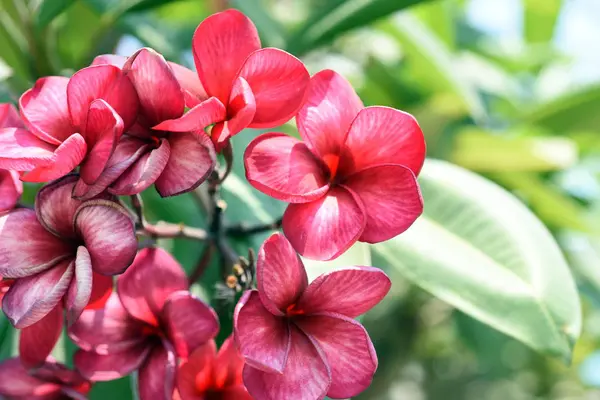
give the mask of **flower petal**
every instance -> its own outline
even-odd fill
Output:
[[[21,330],[19,337],[19,354],[21,362],[25,368],[30,369],[37,368],[43,365],[55,346],[62,332],[63,326],[63,307],[59,302],[46,316],[39,321]]]
[[[4,297],[2,302],[4,312],[11,322],[18,330],[29,326],[41,320],[57,306],[68,289],[70,283],[74,272],[74,260],[66,260],[47,270],[32,276],[17,279],[10,288]]]
[[[91,258],[89,253],[85,247],[79,246],[77,250],[77,254],[75,264],[74,278],[72,280],[65,298],[65,304],[67,313],[66,318],[68,326],[71,326],[79,317],[90,300],[92,289],[92,271]]]
[[[283,373],[266,372],[256,368],[249,364],[244,367],[243,375],[244,383],[249,393],[255,398],[267,400],[294,399],[324,399],[331,383],[331,373],[325,357],[317,343],[313,342],[296,328],[294,326],[291,330],[291,344],[287,361]]]
[[[160,145],[158,148],[144,154],[138,159],[133,164],[127,171],[123,173],[117,181],[109,188],[109,192],[118,195],[132,195],[140,193],[152,185],[159,177],[165,168],[170,158],[170,146],[169,141],[165,139],[161,139]]]
[[[121,352],[131,348],[136,347],[144,343],[145,339],[142,333],[143,324],[131,317],[121,303],[117,294],[113,293],[109,298],[104,309],[92,310],[86,309],[81,315],[77,322],[69,328],[68,332],[71,339],[83,350],[97,353],[103,355]]]
[[[133,263],[124,274],[117,279],[117,291],[123,305],[132,316],[151,325],[158,326],[158,318],[167,299],[172,293],[181,290],[188,290],[188,281],[184,271],[177,261],[166,251],[160,248],[146,248],[139,251]]]
[[[58,145],[65,140],[76,131],[71,122],[67,101],[67,86],[70,78],[53,76],[38,79],[33,87],[27,91],[20,97],[19,106],[23,120],[30,131],[35,135],[46,142],[51,144]]]
[[[92,186],[98,179],[103,172],[108,162],[114,151],[117,144],[123,133],[124,128],[123,121],[113,108],[103,100],[95,100],[90,104],[89,111],[87,115],[86,138],[89,150],[86,158],[80,169],[80,174],[85,183]]]
[[[250,19],[237,10],[227,10],[210,16],[200,23],[194,34],[192,44],[195,63],[199,78],[208,95],[217,97],[222,103],[227,104],[234,80],[245,59],[254,51],[260,49],[260,40],[256,28]]]
[[[73,125],[80,132],[88,133],[86,127],[90,124],[87,122],[89,105],[96,99],[102,99],[121,117],[126,130],[134,123],[138,113],[138,99],[135,89],[132,84],[118,66],[106,65],[95,65],[81,69],[72,76],[67,86],[67,96],[69,109]]]
[[[256,113],[250,128],[271,128],[282,124],[291,119],[302,106],[310,80],[310,75],[302,62],[292,55],[282,50],[274,48],[265,48],[253,52],[246,60],[239,73],[248,83],[254,95],[256,103]]]
[[[173,397],[173,393],[175,385],[175,378],[177,362],[173,349],[158,345],[154,347],[144,364],[140,367],[138,379],[138,387],[140,400],[171,400]]]
[[[268,310],[275,315],[283,315],[288,307],[296,302],[308,285],[308,278],[304,266],[289,241],[281,233],[273,233],[262,245],[258,254],[256,272],[258,289],[261,301]]]
[[[218,318],[214,310],[209,306],[185,290],[172,293],[167,299],[163,306],[162,317],[163,322],[166,326],[169,340],[173,343],[178,357],[187,358],[197,348],[215,337],[219,330],[219,323]]]
[[[4,104],[0,104],[0,128],[7,128],[11,127],[16,128],[25,128],[25,127],[20,117],[18,112],[14,106],[8,102]]]
[[[19,174],[17,172],[13,171],[0,170],[0,213],[13,209],[17,204],[23,192],[23,185],[19,178]]]
[[[423,212],[423,201],[415,175],[411,170],[403,166],[390,164],[367,168],[353,175],[343,184],[360,197],[367,212],[367,224],[364,231],[359,240],[370,243],[376,243],[388,240],[407,230]]]
[[[114,182],[131,166],[142,156],[148,152],[149,145],[142,141],[131,137],[123,137],[117,145],[112,156],[108,161],[105,169],[93,185],[88,185],[82,180],[78,181],[73,191],[73,197],[83,200],[88,200],[98,195],[104,191]]]
[[[232,333],[224,342],[219,350],[214,368],[214,379],[217,387],[229,387],[237,385],[242,385],[242,373],[244,364],[244,360],[237,347]]]
[[[177,375],[177,388],[182,400],[204,400],[204,392],[213,389],[213,369],[217,366],[216,361],[217,352],[214,340],[210,340],[205,344],[196,349],[180,366]]]
[[[298,113],[296,120],[299,132],[303,139],[316,155],[323,157],[330,155],[339,155],[344,144],[350,125],[359,112],[364,107],[362,102],[349,82],[339,74],[331,70],[323,70],[311,78],[306,101]]]
[[[147,126],[153,126],[165,120],[178,118],[184,113],[185,101],[183,91],[172,70],[162,55],[151,49],[145,48],[140,50],[130,57],[123,67],[123,71],[131,80],[138,94],[140,106],[140,111]]]
[[[26,182],[45,182],[60,178],[68,174],[76,168],[85,158],[87,151],[87,146],[83,137],[80,134],[76,133],[67,138],[54,152],[54,158],[52,163],[48,165],[41,165],[26,173],[21,179]]]
[[[72,199],[71,194],[77,178],[75,175],[69,175],[45,185],[36,195],[35,206],[36,214],[39,221],[46,230],[52,233],[56,236],[71,239],[75,238],[75,233],[73,223],[76,210],[81,205],[81,201]]]
[[[398,164],[403,165],[411,169],[417,176],[425,160],[426,147],[423,134],[417,122],[412,115],[395,109],[377,106],[378,107],[368,107],[360,111],[356,118],[352,123],[346,139],[345,147],[341,156],[339,169],[342,174],[347,175],[370,166],[382,164]]]
[[[225,119],[226,115],[226,110],[224,105],[215,97],[212,97],[197,105],[179,118],[171,120],[166,120],[153,127],[152,129],[173,132],[183,132],[202,131],[208,126]]]
[[[333,271],[319,276],[310,284],[298,302],[298,308],[304,310],[308,314],[316,313],[333,312],[345,315],[352,318],[356,317],[368,311],[383,299],[390,290],[391,282],[387,275],[378,268],[370,267],[349,267]]]
[[[239,301],[234,312],[234,330],[239,349],[246,362],[258,368],[276,373],[281,373],[286,363],[290,346],[290,333],[287,319],[275,316],[264,307],[256,290],[252,290],[245,293]]]
[[[256,110],[256,104],[254,96],[248,83],[242,77],[238,77],[235,81],[232,88],[231,94],[227,108],[227,113],[230,118],[222,123],[216,124],[211,131],[211,135],[216,146],[219,151],[223,148],[228,139],[248,127],[254,118]]]
[[[85,378],[94,381],[109,381],[121,378],[140,368],[147,358],[151,348],[143,344],[137,346],[128,348],[123,351],[106,355],[102,355],[92,352],[81,350],[77,351],[74,356],[73,361],[76,368]]]
[[[57,146],[46,143],[25,129],[13,128],[0,129],[0,168],[18,171],[27,171],[35,168],[39,166],[45,166],[50,165],[56,158],[54,152]]]
[[[241,384],[236,386],[232,386],[222,390],[220,393],[220,400],[255,400],[248,392],[243,384]]]
[[[127,61],[127,57],[113,54],[104,54],[95,57],[91,65],[113,65],[122,68],[126,61]]]
[[[72,254],[70,246],[45,230],[38,220],[34,211],[27,209],[17,209],[0,216],[0,276],[7,278],[18,278],[33,275],[52,267]]]
[[[92,291],[90,295],[90,299],[85,309],[92,310],[96,310],[104,308],[108,300],[113,292],[113,278],[110,276],[102,275],[92,271]]]
[[[129,212],[117,203],[107,200],[94,200],[83,203],[77,210],[74,219],[74,224],[84,243],[86,248],[90,255],[93,270],[104,275],[116,275],[122,273],[132,263],[137,251],[137,241],[135,233],[135,224]]]
[[[284,214],[282,224],[284,233],[296,251],[303,256],[311,259],[322,260],[331,260],[342,254],[358,240],[366,225],[366,219],[364,207],[360,199],[343,187],[337,186],[330,190],[327,194],[319,199],[309,203],[299,204],[290,204]]]
[[[47,395],[48,397],[60,394],[60,386],[57,384],[49,383],[30,375],[21,363],[20,358],[12,358],[1,361],[0,365],[0,395],[12,398],[33,398],[28,396],[40,396]]]
[[[156,190],[163,197],[173,196],[188,192],[196,188],[207,179],[214,169],[216,164],[216,154],[211,140],[202,130],[201,132],[175,133],[171,133],[168,139],[171,153],[168,161],[162,173],[155,183]]]
[[[272,197],[286,202],[301,203],[313,201],[323,196],[329,189],[329,183],[318,160],[311,152],[305,144],[294,138],[281,133],[266,133],[255,138],[248,146],[244,154],[244,161],[247,179],[255,188]]]
[[[179,83],[184,91],[186,107],[192,108],[209,98],[204,88],[201,83],[197,73],[181,65],[172,62],[168,62]]]
[[[348,398],[356,396],[369,387],[378,365],[377,355],[368,333],[360,323],[350,318],[337,314],[325,314],[323,315],[313,315],[296,321],[299,328],[318,342],[325,355],[330,368],[332,383],[326,395],[333,398]]]

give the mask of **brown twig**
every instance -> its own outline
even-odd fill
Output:
[[[238,236],[251,235],[268,231],[281,229],[282,223],[282,218],[278,218],[280,219],[268,224],[263,224],[251,226],[248,226],[248,224],[243,223],[236,225],[231,226],[226,228],[226,234],[233,236]]]

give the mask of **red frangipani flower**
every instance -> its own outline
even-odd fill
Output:
[[[78,321],[70,328],[69,335],[82,349],[75,354],[74,361],[76,368],[87,378],[94,381],[114,380],[139,369],[138,383],[141,400],[171,400],[176,378],[176,357],[188,358],[194,350],[213,338],[219,330],[218,318],[212,309],[187,291],[188,281],[183,269],[170,254],[159,248],[148,248],[140,251],[131,267],[117,279],[117,293],[110,298],[103,310],[85,310]]]
[[[82,198],[92,196],[109,187],[109,192],[120,195],[131,195],[139,193],[154,184],[160,195],[164,197],[177,195],[194,189],[202,183],[214,169],[216,162],[216,154],[213,145],[204,128],[223,118],[226,109],[215,99],[210,99],[191,110],[196,117],[192,126],[185,120],[179,122],[171,121],[184,115],[185,101],[190,92],[183,89],[178,79],[178,74],[192,71],[172,63],[168,63],[160,54],[151,49],[143,48],[127,59],[114,56],[99,56],[94,63],[109,63],[122,67],[123,72],[131,81],[136,89],[140,103],[140,111],[136,124],[127,132],[128,136],[123,139],[115,151],[104,172],[92,187],[79,183],[75,195]],[[201,114],[196,110],[204,110]]]
[[[283,231],[298,253],[309,258],[323,260],[336,258],[357,241],[375,243],[387,240],[405,231],[422,212],[423,204],[416,178],[423,164],[425,156],[425,144],[423,135],[415,119],[409,114],[386,107],[364,107],[348,81],[329,69],[315,75],[311,80],[306,102],[296,117],[298,128],[304,142],[281,133],[269,133],[259,136],[249,144],[244,156],[247,180],[257,189],[273,197],[290,203],[283,217]]]
[[[302,105],[310,77],[302,62],[287,52],[273,48],[262,48],[256,28],[250,19],[237,10],[227,10],[208,17],[197,28],[193,38],[192,47],[199,79],[209,98],[187,96],[188,106],[193,108],[179,120],[166,122],[164,126],[173,130],[204,129],[203,125],[196,122],[207,120],[206,114],[216,115],[215,110],[226,110],[211,131],[212,139],[218,150],[222,149],[230,137],[247,128],[268,128],[280,125],[291,119]],[[181,79],[188,82],[188,87],[193,87],[190,77],[181,75]],[[203,101],[210,102],[203,107],[196,107]]]
[[[182,400],[254,400],[243,386],[242,375],[244,361],[236,347],[233,336],[229,336],[225,341],[217,353],[215,341],[211,341],[194,351],[190,357],[180,366],[177,377],[177,389]]]
[[[27,371],[18,358],[11,358],[0,363],[0,397],[17,400],[84,400],[92,385],[75,371],[70,370],[65,366],[50,359],[34,371]]]
[[[16,171],[0,170],[0,213],[13,209],[17,203],[23,191],[23,186]],[[23,127],[22,121],[20,119],[17,110],[10,104],[0,104],[0,128],[9,128],[7,127],[19,128]]]
[[[28,130],[15,128],[0,129],[0,168],[29,172],[22,177],[23,181],[38,182],[46,182],[66,175],[81,163],[81,178],[87,184],[95,183],[111,155],[124,130],[128,129],[135,120],[138,108],[138,101],[135,89],[119,68],[107,65],[87,67],[74,74],[71,78],[52,76],[39,79],[33,87],[22,95],[19,102],[21,115]]]
[[[112,288],[112,279],[108,276],[123,272],[133,260],[137,247],[133,220],[128,212],[117,203],[104,199],[81,202],[70,198],[77,176],[67,176],[42,188],[36,198],[35,210],[16,209],[0,217],[0,275],[4,278],[16,278],[3,298],[2,305],[4,312],[16,328],[22,329],[20,339],[20,356],[26,366],[33,367],[44,361],[56,343],[63,326],[63,305],[67,312],[67,322],[73,323],[89,303],[101,301]]]
[[[384,298],[391,286],[389,278],[379,269],[368,267],[351,267],[338,270],[319,276],[309,285],[304,266],[289,242],[281,234],[277,233],[266,240],[260,250],[257,262],[257,290],[246,292],[237,305],[234,314],[234,332],[240,351],[246,362],[243,373],[244,384],[251,395],[258,400],[277,400],[281,399],[312,400],[323,399],[326,395],[332,398],[348,398],[357,395],[369,386],[377,367],[377,356],[367,332],[354,318],[366,312]]]

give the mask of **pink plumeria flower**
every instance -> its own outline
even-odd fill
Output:
[[[304,266],[291,245],[282,234],[276,233],[264,242],[260,250],[257,262],[257,290],[246,292],[237,305],[234,314],[234,332],[241,353],[247,361],[242,375],[246,387],[255,400],[277,400],[281,399],[312,400],[323,399],[326,395],[332,398],[348,398],[357,395],[369,386],[378,364],[376,354],[368,334],[360,323],[353,319],[369,310],[385,297],[391,286],[389,278],[379,269],[368,267],[351,267],[338,270],[319,276],[309,285]]]
[[[17,400],[60,400],[64,399],[83,400],[87,398],[87,394],[93,385],[76,372],[53,360],[49,359],[34,371],[27,371],[18,358],[11,358],[0,362],[0,397]]]
[[[140,398],[144,400],[171,399],[176,381],[176,357],[188,358],[194,350],[212,339],[218,333],[219,323],[214,310],[188,292],[188,280],[182,268],[168,252],[159,248],[148,248],[140,251],[131,267],[117,279],[117,293],[112,296],[102,310],[84,311],[78,322],[70,328],[69,335],[81,349],[75,354],[74,363],[83,376],[94,381],[103,381],[117,379],[139,369],[138,382]]]
[[[43,362],[57,341],[63,326],[63,306],[67,312],[67,320],[70,325],[75,321],[86,306],[100,302],[112,288],[112,280],[109,275],[122,273],[134,259],[137,249],[134,223],[129,213],[117,203],[106,199],[99,199],[83,202],[72,199],[71,195],[77,176],[68,176],[43,187],[36,197],[35,210],[15,209],[0,217],[0,277],[15,279],[3,299],[2,306],[4,312],[16,328],[21,329],[20,355],[23,362],[31,367]]]
[[[308,258],[322,260],[335,259],[357,241],[376,243],[390,239],[408,229],[422,212],[423,204],[416,178],[423,164],[425,156],[424,136],[415,119],[407,113],[386,107],[364,107],[349,83],[334,71],[326,70],[315,75],[311,80],[306,102],[295,119],[304,142],[281,133],[266,133],[253,140],[246,150],[244,157],[247,179],[257,189],[277,199],[291,203],[287,208],[283,217],[283,230],[297,252]]]
[[[131,195],[139,193],[153,185],[162,197],[178,195],[195,189],[207,178],[214,169],[216,162],[216,155],[214,147],[204,128],[223,118],[225,114],[225,108],[215,99],[210,99],[192,109],[196,118],[191,126],[186,117],[176,122],[184,113],[186,101],[192,91],[201,96],[201,88],[182,85],[180,79],[194,73],[179,65],[167,62],[164,57],[151,49],[143,48],[128,58],[108,55],[96,57],[94,64],[110,63],[114,66],[122,67],[123,72],[132,82],[137,92],[140,103],[140,111],[136,123],[118,145],[113,156],[95,185],[85,185],[82,181],[76,189],[75,196],[84,199],[98,194],[108,187],[109,192],[119,195]],[[204,110],[201,114],[196,111]]]
[[[23,192],[23,185],[19,178],[19,175],[16,171],[0,170],[0,213],[13,209],[15,207]],[[15,107],[11,104],[0,104],[0,129],[12,127],[15,128],[22,128],[24,126]]]
[[[243,386],[242,375],[244,361],[236,347],[233,336],[229,336],[225,341],[217,353],[215,341],[211,341],[194,351],[190,357],[180,366],[177,377],[177,388],[181,400],[203,400],[207,399],[232,400],[254,400]]]
[[[201,95],[186,97],[188,105],[193,108],[179,120],[169,122],[167,126],[176,130],[201,129],[205,127],[197,122],[207,119],[206,114],[215,114],[215,110],[225,109],[222,117],[212,128],[211,135],[217,150],[223,149],[230,137],[247,128],[271,128],[282,124],[291,119],[302,105],[310,77],[302,62],[290,54],[280,49],[270,48],[261,49],[261,44],[256,28],[250,19],[237,10],[227,10],[208,17],[198,26],[193,37],[192,48],[199,79],[208,99]],[[182,77],[190,88],[194,87],[191,77]],[[203,107],[196,107],[202,102],[210,102]],[[191,90],[189,94],[198,93],[198,90]]]
[[[81,165],[80,175],[83,181],[88,184],[93,184],[98,179],[121,136],[134,122],[137,114],[138,102],[136,92],[128,78],[117,67],[106,65],[87,67],[77,72],[70,78],[54,76],[39,79],[33,87],[22,95],[19,102],[21,115],[27,129],[11,128],[0,130],[0,168],[29,172],[23,175],[22,180],[32,182],[44,182],[59,178],[68,174],[77,166]]]

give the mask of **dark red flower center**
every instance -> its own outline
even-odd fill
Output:
[[[291,317],[301,315],[305,315],[306,313],[303,309],[299,308],[297,304],[295,303],[287,307],[286,311],[286,315],[289,317]]]
[[[327,154],[322,158],[328,169],[329,175],[329,181],[332,182],[335,180],[337,174],[340,161],[340,159],[339,155],[335,154]]]

